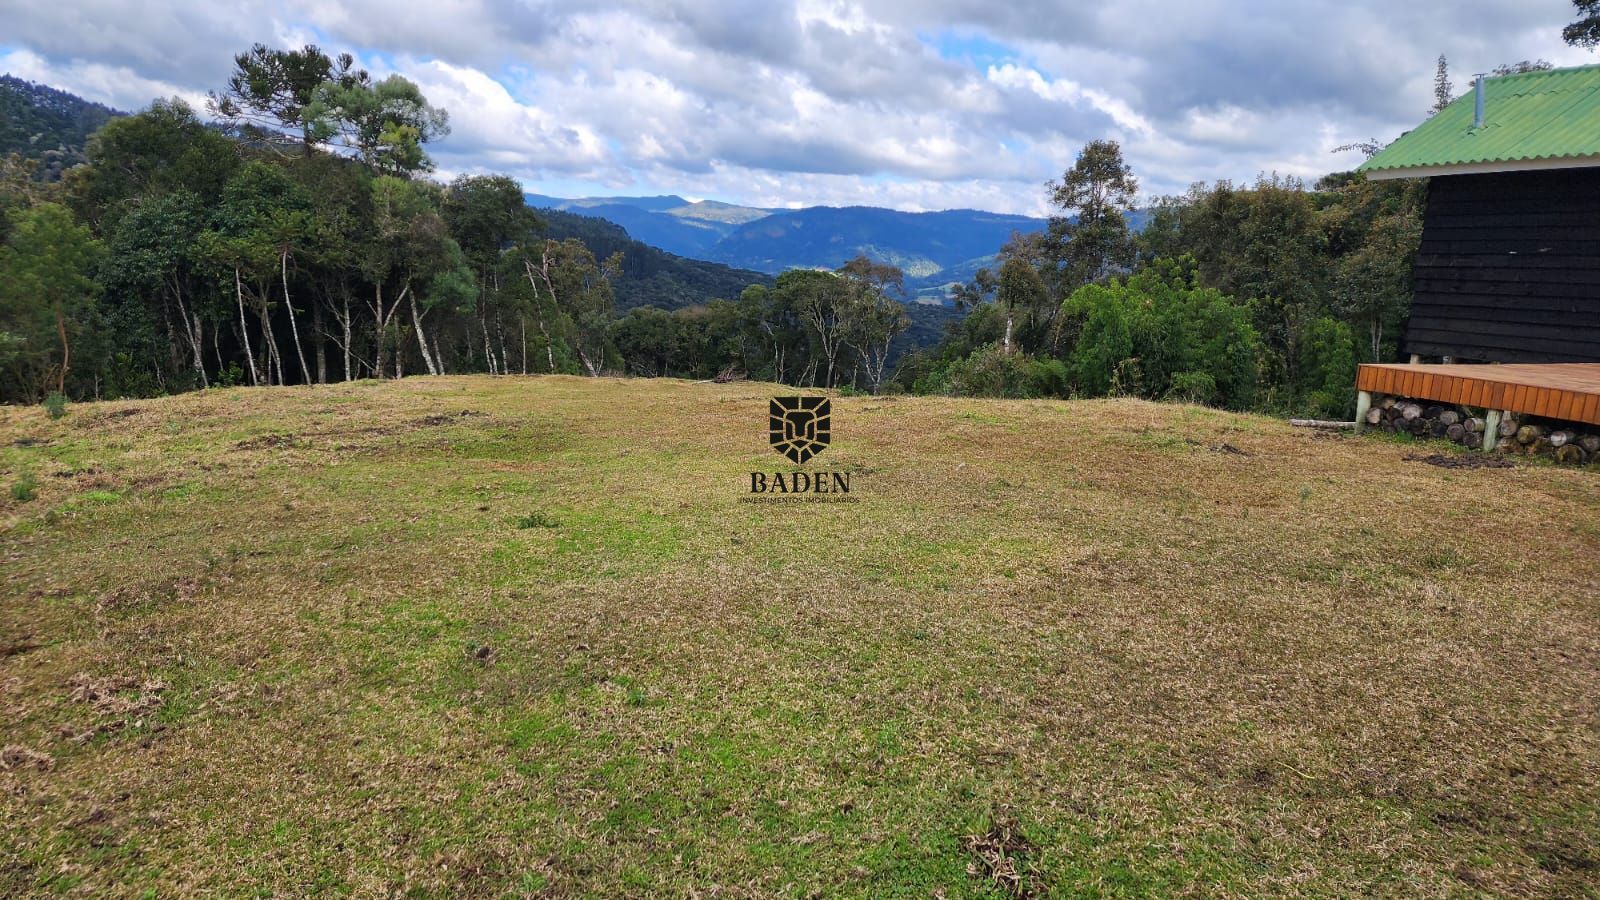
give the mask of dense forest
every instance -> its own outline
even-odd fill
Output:
[[[1047,193],[1055,212],[1044,231],[1012,234],[995,261],[954,291],[955,311],[906,302],[906,273],[864,255],[833,271],[791,269],[775,278],[666,254],[602,220],[528,207],[519,185],[507,176],[464,176],[444,184],[432,179],[427,144],[448,133],[448,115],[400,75],[380,80],[312,46],[286,51],[259,45],[236,57],[233,76],[210,96],[208,118],[174,99],[124,117],[106,111],[50,127],[89,131],[80,165],[40,167],[40,154],[14,153],[0,171],[0,400],[31,403],[53,393],[76,399],[149,395],[221,385],[275,385],[446,372],[744,376],[806,386],[1024,397],[1123,394],[1249,408],[1340,413],[1350,401],[1355,362],[1390,357],[1409,302],[1409,266],[1419,238],[1422,183],[1372,183],[1352,174],[1329,176],[1310,188],[1292,179],[1265,176],[1252,185],[1202,185],[1136,212],[1137,180],[1113,141],[1092,141]]]
[[[1112,142],[1092,143],[1051,193],[1058,209],[1077,218],[1057,217],[1045,233],[1015,237],[1002,251],[997,272],[983,271],[957,295],[972,311],[940,346],[904,360],[895,381],[903,390],[995,396],[1131,395],[1253,409],[1343,415],[1353,402],[1356,363],[1392,359],[1411,298],[1411,264],[1420,240],[1424,181],[1370,182],[1356,174],[1330,175],[1310,189],[1294,178],[1263,177],[1247,187],[1221,182],[1158,200],[1143,230],[1134,235],[1126,225],[1137,183]]]
[[[625,229],[603,218],[552,209],[542,209],[535,212],[546,237],[557,239],[577,238],[599,259],[621,254],[621,266],[614,284],[617,306],[623,310],[646,306],[673,309],[694,305],[707,299],[735,297],[750,284],[771,284],[771,277],[755,271],[734,268],[718,263],[678,256],[637,240]]]

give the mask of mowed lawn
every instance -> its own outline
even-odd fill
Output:
[[[1437,448],[1296,430],[1266,418],[1134,401],[1074,402],[835,397],[832,447],[805,468],[850,473],[853,503],[762,505],[741,502],[752,471],[792,471],[766,443],[768,385],[601,379],[452,377],[312,388],[221,390],[157,400],[75,405],[57,422],[36,407],[0,410],[0,893],[506,896],[810,896],[1595,894],[1600,884],[1600,473],[1540,466],[1452,470],[1402,458]]]

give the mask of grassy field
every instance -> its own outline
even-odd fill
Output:
[[[76,405],[58,422],[37,408],[0,410],[0,893],[834,896],[1597,893],[1600,864],[1600,474],[1541,466],[1453,471],[1402,458],[1416,448],[1381,439],[1306,433],[1265,418],[1133,401],[1013,402],[915,398],[835,398],[833,447],[806,468],[851,472],[853,504],[741,503],[751,472],[793,469],[765,445],[767,385],[464,376],[305,389],[222,390],[158,400]]]

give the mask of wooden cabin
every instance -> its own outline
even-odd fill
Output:
[[[1414,265],[1414,299],[1400,347],[1413,364],[1362,365],[1358,372],[1358,429],[1369,413],[1374,394],[1484,410],[1487,429],[1468,446],[1496,446],[1495,424],[1518,417],[1537,417],[1571,423],[1600,424],[1600,65],[1477,79],[1471,91],[1369,159],[1360,169],[1370,179],[1429,178],[1422,243]]]
[[[1371,179],[1429,177],[1422,243],[1414,267],[1414,299],[1401,350],[1421,358],[1510,363],[1600,362],[1600,65],[1480,79],[1471,91],[1371,158],[1360,169]]]

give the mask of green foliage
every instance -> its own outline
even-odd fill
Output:
[[[1394,356],[1401,326],[1411,308],[1411,268],[1422,240],[1422,214],[1421,187],[1409,184],[1362,182],[1341,191],[1341,203],[1330,203],[1323,213],[1323,222],[1340,253],[1334,259],[1329,312],[1336,312],[1365,333],[1364,362],[1381,362]]]
[[[68,403],[67,397],[59,391],[55,391],[48,394],[42,402],[42,405],[52,420],[59,420],[66,415]]]
[[[940,374],[940,392],[956,396],[981,397],[1025,397],[1034,396],[1030,389],[1029,377],[1031,372],[1030,359],[1023,354],[1008,352],[998,345],[987,345],[944,368]]]
[[[774,278],[758,272],[733,268],[717,263],[680,257],[632,239],[626,230],[608,221],[558,210],[546,209],[538,212],[548,238],[559,240],[578,237],[600,260],[620,253],[623,261],[614,287],[617,307],[623,311],[646,305],[668,310],[703,304],[715,299],[734,300],[751,284],[771,286]]]
[[[1138,192],[1137,182],[1116,141],[1097,140],[1088,142],[1073,165],[1058,182],[1049,183],[1050,201],[1059,213],[1050,220],[1047,239],[1056,265],[1053,271],[1061,293],[1068,293],[1081,285],[1096,281],[1133,263],[1134,247],[1126,221]]]
[[[423,149],[422,144],[449,135],[448,112],[430,105],[415,84],[398,74],[374,83],[361,79],[328,80],[318,85],[303,111],[308,139],[313,143],[336,142],[356,151],[367,165],[380,173],[394,175],[433,170],[433,166]]]
[[[17,502],[29,502],[35,498],[37,487],[37,478],[32,472],[25,472],[10,486],[10,497]]]
[[[1562,38],[1569,45],[1593,49],[1600,44],[1600,0],[1573,0],[1573,5],[1578,16],[1576,20],[1563,29]]]
[[[905,278],[895,266],[861,257],[834,271],[794,269],[776,278],[661,253],[606,222],[551,210],[542,222],[528,210],[519,184],[506,176],[466,176],[444,186],[415,176],[429,168],[425,144],[447,132],[447,117],[400,75],[375,81],[348,57],[256,45],[242,55],[211,105],[227,128],[208,127],[176,99],[109,122],[88,140],[85,164],[52,190],[38,186],[14,157],[0,165],[0,262],[12,269],[0,293],[0,397],[34,401],[52,389],[74,396],[139,396],[216,384],[277,384],[428,371],[625,372],[707,378],[729,371],[795,384],[1016,396],[1127,394],[1243,407],[1259,400],[1330,408],[1343,388],[1337,374],[1355,345],[1360,358],[1387,358],[1409,303],[1409,268],[1419,231],[1421,189],[1341,175],[1308,191],[1297,181],[1269,177],[1246,189],[1223,183],[1162,202],[1137,241],[1128,227],[1138,184],[1115,142],[1091,141],[1049,192],[1056,215],[1044,233],[1014,234],[1000,249],[995,270],[977,269],[983,248],[950,245],[976,274],[956,292],[959,311],[903,304]],[[900,356],[909,337],[921,343],[943,326],[940,345]],[[944,220],[932,214],[925,237],[947,245]],[[59,239],[40,240],[41,215]],[[28,240],[47,252],[18,252]]]
[[[354,58],[348,52],[332,59],[313,44],[297,50],[279,50],[257,43],[247,52],[235,56],[235,67],[224,91],[211,93],[209,104],[216,115],[231,126],[249,128],[269,136],[281,130],[299,131],[308,154],[313,143],[311,135],[318,122],[306,112],[319,89],[328,82],[350,88],[370,86],[370,78],[364,70],[354,69]]]
[[[1070,375],[1063,361],[1050,358],[1038,358],[1021,352],[1007,351],[998,343],[982,345],[966,356],[953,360],[918,378],[916,384],[918,393],[940,393],[958,396],[1011,398],[1066,397],[1070,390]]]
[[[239,154],[231,141],[201,123],[191,108],[180,100],[158,100],[148,109],[135,115],[114,119],[90,137],[87,149],[89,164],[70,186],[75,210],[87,221],[108,230],[120,216],[137,205],[138,199],[184,189],[209,201],[214,200],[239,164]]]
[[[1321,317],[1310,322],[1300,331],[1297,342],[1301,349],[1295,380],[1297,407],[1330,418],[1345,418],[1353,412],[1357,358],[1356,343],[1351,328],[1345,323],[1329,317]]]
[[[1160,399],[1172,395],[1193,396],[1199,389],[1208,401],[1232,408],[1246,408],[1255,397],[1260,344],[1246,308],[1214,289],[1199,287],[1192,260],[1159,260],[1134,275],[1078,289],[1063,305],[1062,317],[1077,324],[1077,340],[1066,358],[1076,391],[1087,395],[1124,394]]]
[[[108,107],[87,101],[70,94],[7,75],[0,75],[0,157],[17,152],[29,161],[30,174],[41,181],[59,182],[66,170],[84,161],[84,149],[89,135],[119,114]]]
[[[1218,391],[1216,380],[1210,373],[1203,371],[1185,371],[1176,373],[1172,376],[1166,398],[1181,402],[1209,405],[1217,403]]]
[[[72,343],[94,323],[99,285],[92,276],[103,251],[88,229],[76,223],[68,209],[55,203],[45,203],[11,212],[6,243],[0,246],[0,334],[20,336],[23,347],[5,354],[6,376],[0,390],[0,399],[14,400],[39,396],[48,388],[64,393],[71,366]]]
[[[1184,255],[1193,257],[1198,281],[1248,305],[1263,345],[1258,398],[1275,398],[1270,405],[1323,415],[1348,407],[1348,397],[1339,396],[1343,382],[1328,375],[1332,367],[1346,365],[1346,338],[1355,334],[1359,351],[1347,360],[1350,378],[1358,361],[1383,361],[1395,358],[1400,330],[1411,306],[1411,268],[1419,243],[1426,182],[1415,181],[1370,182],[1355,172],[1324,177],[1311,192],[1297,181],[1270,176],[1245,189],[1223,182],[1159,201],[1138,244],[1145,261]],[[1348,328],[1334,330],[1322,320],[1337,320]]]

